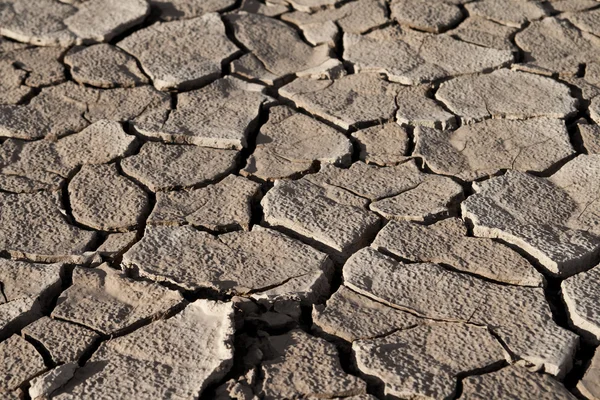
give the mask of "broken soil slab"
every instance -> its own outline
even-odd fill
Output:
[[[137,232],[133,231],[132,232],[116,233],[109,234],[104,242],[97,248],[96,252],[102,256],[112,259],[122,255],[137,239]]]
[[[123,266],[142,276],[156,281],[171,283],[189,290],[210,289],[242,295],[249,295],[267,290],[293,281],[293,291],[281,293],[279,297],[303,301],[310,303],[321,297],[328,289],[328,280],[332,271],[331,263],[326,255],[298,241],[275,231],[255,226],[250,232],[239,231],[223,234],[217,237],[197,230],[189,226],[181,227],[148,227],[142,240],[135,244],[123,257]]]
[[[32,378],[46,370],[43,358],[37,351],[34,346],[18,335],[13,335],[8,339],[0,343],[0,357],[3,361],[0,365],[0,393],[3,397],[8,395],[9,392],[15,391],[25,384]]]
[[[218,14],[211,13],[193,19],[169,22],[160,22],[135,32],[121,41],[116,45],[137,58],[145,72],[151,78],[154,85],[158,90],[179,89],[192,89],[221,76],[222,65],[239,53],[238,47],[229,40],[225,33],[225,27]]]
[[[600,154],[600,126],[596,124],[590,124],[586,122],[577,122],[578,131],[584,146],[588,154]]]
[[[94,229],[108,231],[125,231],[135,228],[141,224],[143,218],[148,211],[149,201],[147,193],[131,180],[119,174],[116,164],[108,164],[106,165],[87,165],[82,167],[69,183],[68,190],[72,215],[77,222]]]
[[[486,71],[509,64],[514,59],[511,51],[488,48],[457,40],[446,34],[434,35],[405,29],[395,26],[391,26],[384,29],[374,31],[365,35],[344,34],[344,59],[351,63],[357,72],[373,72],[385,74],[390,81],[397,82],[407,85],[414,85],[424,82],[428,82],[443,78]]]
[[[306,179],[296,181],[275,181],[275,185],[265,196],[261,202],[264,213],[264,221],[270,226],[284,229],[311,242],[317,243],[336,259],[344,258],[367,243],[379,227],[380,223],[379,217],[364,208],[364,200],[346,191],[339,193],[340,189],[323,187],[313,183]]]
[[[398,164],[405,161],[408,157],[409,141],[409,135],[405,128],[394,122],[385,123],[353,132],[352,136],[356,141],[360,150],[359,159],[367,164],[373,164],[381,166],[390,166]]]
[[[591,400],[596,400],[600,399],[600,352],[597,348],[590,362],[582,379],[578,383],[576,388],[582,395]]]
[[[429,168],[436,173],[455,176],[466,181],[492,176],[505,169],[512,169],[527,172],[543,172],[575,152],[570,142],[570,137],[563,120],[535,118],[526,120],[491,119],[469,125],[464,125],[453,131],[444,131],[423,127],[417,127],[414,132],[416,140],[414,155],[422,157]]]
[[[258,199],[260,192],[260,185],[247,179],[233,175],[229,175],[221,181],[203,188],[193,190],[158,193],[156,197],[156,204],[148,220],[149,225],[183,225],[187,224],[217,232],[238,229],[249,230],[251,221],[251,209],[254,201]]]
[[[542,117],[563,119],[576,113],[577,100],[570,95],[570,91],[567,86],[552,79],[532,74],[504,69],[500,69],[488,74],[464,76],[444,82],[440,86],[435,97],[442,102],[465,122],[469,123],[491,118],[522,119],[534,117]]]
[[[135,327],[145,322],[159,318],[166,315],[180,305],[183,299],[179,292],[173,291],[156,284],[142,281],[135,281],[127,277],[120,272],[111,268],[106,263],[96,268],[76,268],[73,272],[73,284],[61,294],[52,313],[52,317],[82,325],[106,335],[114,335]]]
[[[16,194],[0,193],[0,224],[3,228],[0,232],[0,249],[9,253],[14,258],[25,258],[33,261],[46,262],[64,261],[69,262],[79,262],[91,246],[96,236],[94,232],[83,230],[68,223],[61,206],[58,193],[53,193],[38,192],[30,194]]]
[[[396,111],[396,97],[404,86],[388,82],[376,74],[364,74],[348,75],[335,80],[313,80],[306,78],[300,78],[282,87],[279,91],[280,95],[294,102],[296,106],[304,109],[310,113],[330,121],[343,129],[348,129],[352,126],[384,120],[392,120]]]
[[[399,329],[401,330],[410,328],[424,321],[409,313],[387,306],[355,292],[342,285],[324,305],[315,305],[312,312],[313,322],[313,328],[319,333],[336,337],[351,343],[359,339],[368,339],[382,336]]]
[[[226,20],[231,24],[236,40],[249,50],[267,72],[272,75],[266,82],[270,83],[280,78],[296,75],[300,76],[307,73],[316,74],[321,72],[326,74],[332,65],[341,66],[338,68],[343,69],[339,61],[330,57],[330,48],[326,45],[313,47],[304,42],[293,28],[279,20],[258,14],[250,14],[243,12],[227,15]],[[232,72],[239,72],[239,63],[234,62]],[[261,79],[261,76],[248,76],[252,78]]]
[[[324,8],[330,8],[341,2],[341,0],[268,0],[266,4],[281,5],[288,5],[296,10],[308,13],[314,12]]]
[[[236,166],[238,152],[233,150],[206,148],[190,145],[165,144],[158,142],[147,142],[141,148],[138,154],[123,159],[120,164],[124,173],[140,182],[154,192],[192,186],[214,181],[226,175]]]
[[[344,283],[349,288],[384,304],[428,318],[439,320],[465,322],[485,326],[505,344],[511,354],[510,361],[525,365],[532,370],[541,370],[562,378],[571,368],[574,355],[578,345],[578,336],[556,325],[542,288],[531,288],[494,284],[469,275],[447,270],[435,264],[403,264],[370,248],[365,248],[356,253],[348,260],[343,269]]]
[[[68,177],[75,168],[82,165],[107,163],[126,154],[135,140],[134,136],[127,135],[119,123],[102,120],[89,126],[80,132],[54,141],[42,140],[31,142],[9,139],[0,146],[0,189],[16,193],[23,192],[30,192],[38,190],[57,190],[64,179]]]
[[[365,375],[377,378],[383,383],[386,396],[392,398],[446,399],[451,397],[456,393],[458,377],[466,373],[491,367],[501,363],[505,357],[504,350],[498,341],[485,328],[461,323],[432,323],[397,332],[385,337],[372,340],[361,340],[354,343],[353,348],[358,369]]]
[[[79,83],[102,88],[125,87],[131,87],[149,83],[148,79],[139,69],[136,61],[133,57],[114,46],[107,44],[99,44],[87,47],[73,47],[65,56],[64,61],[70,68],[70,72],[73,79]]]
[[[509,26],[519,28],[528,22],[537,20],[544,17],[546,13],[541,1],[537,0],[483,0],[476,2],[468,3],[464,6],[470,15],[482,17]]]
[[[600,38],[577,29],[566,20],[555,18],[547,18],[531,24],[522,31],[516,34],[515,39],[516,44],[524,51],[524,65],[515,64],[517,68],[547,75],[557,74],[561,76],[571,77],[577,75],[581,64],[584,64],[600,60]]]
[[[265,180],[273,180],[293,177],[310,170],[316,163],[346,166],[350,165],[353,147],[350,141],[340,132],[304,114],[299,113],[285,106],[279,106],[269,109],[269,120],[261,128],[256,140],[256,148],[253,153],[248,159],[246,167],[240,172],[244,175],[256,177]]]
[[[430,86],[426,85],[411,87],[405,87],[399,92],[396,101],[397,105],[396,122],[403,125],[420,126],[432,127],[445,129],[456,125],[455,116],[442,108],[438,102],[429,97]]]
[[[499,371],[486,373],[479,375],[468,376],[462,380],[463,390],[460,399],[479,400],[484,400],[496,398],[511,398],[518,399],[533,398],[541,400],[574,400],[577,398],[567,390],[561,383],[550,376],[542,373],[532,373],[523,368],[519,367],[510,366],[500,369]]]
[[[600,10],[596,9],[592,10],[574,13],[569,13],[564,15],[570,22],[582,31],[590,33],[596,36],[596,37],[600,36]]]
[[[337,26],[339,26],[343,32],[350,33],[360,34],[388,22],[386,6],[385,2],[381,0],[358,0],[352,2],[346,3],[337,8],[323,9],[311,14],[298,11],[282,14],[281,19],[292,23],[299,27],[303,32],[306,39],[314,45],[325,43],[332,45],[333,43],[326,41],[320,41],[311,40],[311,37],[317,37],[322,35],[322,31],[326,29],[331,24],[336,27],[334,37],[328,38],[334,41],[338,32]]]
[[[461,219],[451,218],[426,226],[405,221],[390,221],[378,234],[371,246],[379,251],[396,256],[402,259],[417,262],[429,262],[446,265],[457,270],[486,278],[497,282],[525,286],[543,286],[544,278],[528,261],[513,250],[504,245],[486,238],[475,238],[466,236],[467,230]]]
[[[223,11],[233,6],[237,2],[234,0],[150,0],[150,4],[158,10],[160,19],[163,20],[168,21],[180,19],[188,19],[198,17],[204,14]]]
[[[60,293],[62,280],[63,268],[62,264],[54,264],[48,265],[0,259],[0,281],[2,297],[0,299],[0,337],[5,338],[41,316],[44,308]]]
[[[551,274],[561,276],[569,276],[591,267],[600,250],[600,221],[597,201],[598,185],[597,172],[600,167],[600,156],[592,155],[581,155],[568,163],[550,178],[540,178],[516,171],[508,171],[505,175],[483,182],[474,184],[475,194],[471,196],[461,205],[464,218],[470,221],[474,226],[474,235],[482,237],[497,238],[518,247],[536,259]]]
[[[151,10],[146,0],[91,0],[71,5],[58,3],[52,0],[3,0],[0,16],[0,34],[18,41],[41,46],[57,46],[68,47],[74,44],[83,44],[108,41],[130,28],[142,22]]]
[[[220,303],[207,300],[197,300],[175,316],[165,320],[158,320],[127,335],[103,343],[86,364],[77,370],[73,379],[52,398],[62,400],[72,399],[85,400],[104,398],[193,398],[198,397],[207,386],[217,382],[225,376],[233,364],[233,309],[230,303]],[[131,380],[131,373],[136,373],[137,379]]]
[[[427,32],[438,33],[458,24],[464,18],[460,8],[455,5],[441,1],[436,3],[434,7],[426,0],[393,0],[390,5],[391,17],[401,25]]]
[[[261,370],[264,378],[257,390],[265,400],[272,400],[286,398],[326,398],[343,397],[366,394],[366,383],[360,379],[345,372],[342,368],[337,350],[334,345],[320,338],[313,337],[300,330],[294,330],[283,335],[269,337],[268,340],[274,354],[273,358],[262,363]]]
[[[176,108],[167,111],[148,114],[143,118],[137,119],[134,123],[134,128],[141,134],[149,137],[158,138],[170,143],[191,144],[209,147],[231,149],[241,149],[247,146],[247,136],[253,129],[258,120],[259,112],[262,107],[273,100],[264,93],[264,86],[248,83],[234,77],[228,76],[200,89],[178,94]]]
[[[99,337],[95,332],[75,324],[46,317],[42,317],[21,330],[24,337],[32,339],[41,344],[44,349],[48,352],[52,360],[55,364],[70,363],[77,363],[85,353]]]
[[[50,398],[53,392],[60,388],[70,380],[79,366],[75,363],[66,363],[58,366],[43,374],[31,379],[28,394],[32,400],[44,400]]]
[[[512,39],[515,33],[518,32],[518,28],[505,26],[481,17],[474,16],[468,18],[456,28],[446,33],[454,36],[463,41],[486,47],[502,50],[507,50],[516,51],[516,46],[513,44]]]
[[[597,288],[600,283],[600,267],[597,266],[587,271],[580,273],[565,280],[561,283],[562,291],[562,297],[567,307],[567,311],[570,322],[581,334],[589,340],[595,343],[600,343],[600,307],[597,296]]]

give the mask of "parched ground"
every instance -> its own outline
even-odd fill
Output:
[[[141,0],[0,0],[0,399],[181,400],[372,399],[600,399],[600,225],[600,2],[591,0]]]

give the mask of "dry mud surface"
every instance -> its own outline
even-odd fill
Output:
[[[199,399],[204,400],[350,399],[359,400],[407,399],[516,400],[600,399],[600,159],[600,0],[0,0],[0,398],[27,400]]]

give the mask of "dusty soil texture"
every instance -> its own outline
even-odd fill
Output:
[[[519,400],[600,399],[600,0],[0,0],[0,400],[154,400],[404,399]]]

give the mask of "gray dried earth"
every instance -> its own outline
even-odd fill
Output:
[[[0,398],[12,400],[91,399],[254,400],[305,399],[389,400],[441,399],[600,400],[600,0],[0,0]]]

